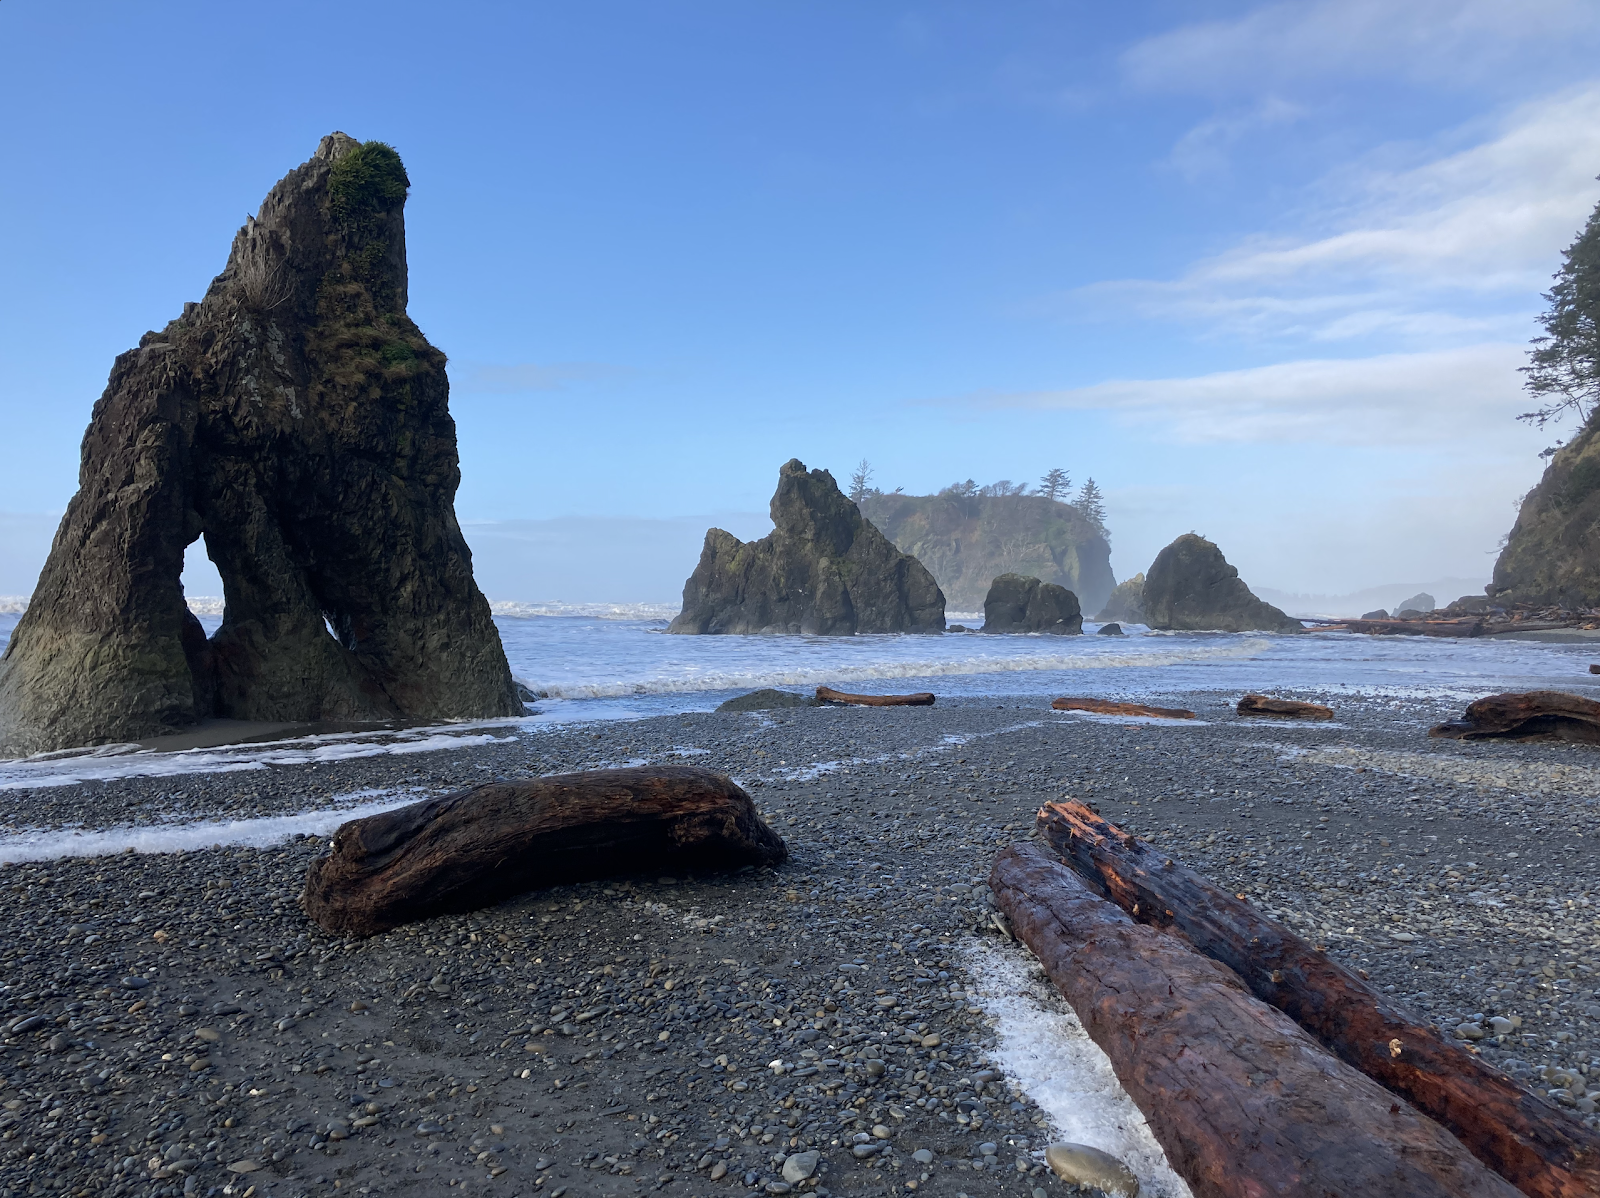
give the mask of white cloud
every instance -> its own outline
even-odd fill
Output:
[[[1517,344],[1488,343],[1456,349],[1352,359],[1308,359],[1184,378],[1113,380],[1079,388],[987,397],[990,406],[1109,412],[1127,422],[1159,426],[1173,439],[1194,443],[1316,443],[1389,447],[1471,441],[1504,442],[1515,415],[1526,406],[1517,371],[1525,357]]]
[[[1315,203],[1302,213],[1305,234],[1253,237],[1192,267],[1175,281],[1125,280],[1095,284],[1074,293],[1075,305],[1102,312],[1117,304],[1141,315],[1189,319],[1225,335],[1295,337],[1316,342],[1382,337],[1397,345],[1437,344],[1439,338],[1509,337],[1529,330],[1530,307],[1600,195],[1600,84],[1521,106],[1474,144],[1397,168],[1366,164],[1333,172],[1314,189]]]
[[[1121,65],[1129,82],[1144,90],[1225,96],[1382,76],[1452,87],[1496,86],[1511,76],[1551,69],[1555,59],[1573,61],[1594,45],[1600,32],[1592,0],[1385,0],[1298,0],[1258,7],[1239,18],[1191,24],[1148,39],[1126,51]]]

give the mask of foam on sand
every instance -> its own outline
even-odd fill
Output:
[[[1145,1119],[1117,1079],[1106,1055],[1089,1037],[1073,1011],[1043,977],[1040,966],[1024,947],[974,940],[963,950],[964,964],[972,980],[971,995],[993,1020],[998,1042],[993,1055],[1007,1077],[1021,1086],[1052,1121],[1051,1137],[1096,1147],[1124,1161],[1138,1177],[1143,1198],[1193,1198],[1189,1186],[1172,1170]]]

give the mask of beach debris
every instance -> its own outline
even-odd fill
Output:
[[[1157,629],[1203,631],[1262,631],[1297,633],[1305,631],[1303,624],[1258,598],[1239,577],[1237,569],[1228,563],[1217,545],[1191,532],[1177,538],[1157,555],[1144,580],[1141,596],[1145,624]]]
[[[981,631],[987,633],[1042,633],[1076,635],[1081,633],[1083,620],[1078,598],[1071,590],[1057,584],[1042,582],[1039,578],[1007,573],[994,578],[984,601],[985,619]]]
[[[301,900],[306,914],[328,931],[368,936],[436,914],[477,910],[534,888],[639,872],[718,870],[778,864],[788,857],[784,841],[761,820],[749,796],[725,775],[690,767],[644,767],[581,772],[514,782],[494,782],[347,823],[334,833],[331,852],[312,860]]]
[[[945,598],[931,573],[914,557],[897,549],[845,496],[827,470],[809,470],[796,458],[780,467],[777,488],[769,508],[775,531],[761,540],[745,543],[719,528],[707,531],[700,561],[684,585],[682,609],[667,632],[687,634],[762,634],[847,635],[859,633],[942,633],[945,628]]]
[[[1528,1194],[1544,1198],[1600,1192],[1600,1134],[1533,1094],[1504,1073],[1396,1007],[1383,994],[1281,924],[1076,802],[1050,803],[1039,811],[1037,827],[1047,847],[1090,886],[1142,923],[1178,932],[1191,947],[1231,969],[1258,999],[1285,1012],[1329,1050],[1453,1132],[1481,1160]],[[1403,1043],[1404,1055],[1388,1046]]]
[[[819,702],[802,694],[773,688],[765,688],[750,692],[725,701],[715,709],[719,712],[742,712],[820,706]]]
[[[1350,632],[1374,635],[1399,635],[1468,638],[1484,635],[1486,624],[1482,618],[1473,616],[1437,618],[1416,617],[1407,619],[1391,618],[1385,613],[1375,616],[1372,612],[1360,619],[1332,622],[1322,625],[1327,630],[1343,629]]]
[[[1600,744],[1600,702],[1561,691],[1542,690],[1496,694],[1469,703],[1462,718],[1440,724],[1430,729],[1429,737],[1465,740],[1495,739],[1562,741]]]
[[[1116,1198],[1137,1198],[1140,1188],[1138,1178],[1125,1163],[1113,1155],[1091,1146],[1072,1142],[1055,1142],[1045,1148],[1046,1162],[1057,1178],[1071,1185],[1092,1189]]]
[[[816,699],[824,703],[867,706],[931,706],[935,704],[936,696],[928,692],[898,695],[867,695],[842,692],[820,685],[815,691]]]
[[[993,864],[989,881],[999,904],[1096,1044],[1106,1053],[1117,1077],[1144,1115],[1174,1170],[1205,1198],[1284,1193],[1360,1194],[1368,1198],[1512,1198],[1518,1191],[1474,1158],[1453,1136],[1365,1075],[1331,1056],[1287,1015],[1253,997],[1233,971],[1165,932],[1138,923],[1115,904],[1096,896],[1079,876],[1035,843],[1003,849]]]
[[[1247,694],[1239,700],[1236,709],[1240,716],[1266,716],[1316,720],[1330,720],[1334,718],[1333,709],[1323,705],[1300,701],[1276,699],[1257,694]]]
[[[1059,711],[1079,711],[1092,713],[1166,719],[1196,719],[1196,713],[1186,709],[1172,709],[1086,697],[1060,697],[1051,702],[1052,709]]]
[[[68,505],[29,605],[12,632],[0,669],[0,757],[162,736],[211,717],[275,722],[501,717],[524,714],[487,601],[473,581],[470,553],[452,504],[460,476],[455,424],[449,414],[446,360],[408,316],[404,208],[409,179],[393,148],[335,133],[277,183],[234,238],[226,267],[181,315],[118,357],[83,438],[81,487]],[[210,639],[186,604],[182,578],[186,549],[201,536],[227,592],[223,623]]]

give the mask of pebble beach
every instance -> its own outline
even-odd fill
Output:
[[[1075,796],[1281,919],[1488,1059],[1592,1121],[1600,1077],[1600,928],[1593,908],[1600,758],[1583,745],[1430,742],[1427,727],[1459,713],[1458,702],[1341,697],[1332,724],[1238,718],[1229,695],[1176,691],[1142,699],[1198,711],[1197,721],[1141,721],[1051,712],[1048,694],[900,709],[802,708],[504,730],[454,748],[212,773],[78,782],[0,792],[8,832],[28,831],[1,870],[0,1193],[124,1195],[480,1192],[505,1195],[1009,1193],[1065,1193],[1042,1161],[1046,1144],[1098,1126],[1152,1194],[1184,1194],[1137,1117],[1095,1073],[1087,1042],[994,910],[984,880],[996,849],[1028,837],[1040,803]],[[620,878],[533,892],[486,911],[425,921],[361,941],[329,937],[296,906],[303,872],[345,812],[452,791],[472,783],[634,763],[692,764],[732,774],[791,850],[782,867],[725,876]],[[75,832],[138,827],[141,849],[61,856]],[[208,846],[184,834],[197,826],[226,829]],[[252,842],[264,820],[286,835]]]

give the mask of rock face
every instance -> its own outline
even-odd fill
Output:
[[[775,531],[758,542],[744,543],[721,529],[709,529],[699,564],[685,584],[682,610],[667,630],[674,633],[711,634],[799,633],[813,635],[944,631],[945,598],[931,574],[913,557],[897,550],[842,493],[827,470],[811,470],[795,458],[780,468],[778,486],[769,508]]]
[[[1495,566],[1493,580],[1486,589],[1494,604],[1505,607],[1548,606],[1583,608],[1600,605],[1600,420],[1597,416],[1553,456],[1539,484],[1524,498],[1518,516]]]
[[[1072,505],[1037,496],[992,496],[945,494],[925,496],[876,493],[860,500],[861,512],[901,550],[914,556],[929,569],[945,593],[947,605],[958,612],[979,610],[993,578],[1006,572],[1036,577],[1074,591],[1088,611],[1104,604],[1116,583],[1109,562],[1110,548],[1103,530]]]
[[[1254,596],[1215,544],[1193,533],[1181,536],[1159,553],[1146,576],[1142,592],[1146,621],[1152,628],[1182,630],[1303,632],[1302,624]]]
[[[1398,615],[1408,612],[1414,612],[1418,614],[1426,614],[1435,610],[1436,602],[1433,596],[1425,592],[1419,593],[1397,604],[1395,610]]]
[[[280,181],[235,239],[227,265],[200,303],[117,359],[83,441],[79,482],[29,606],[0,659],[0,752],[14,753],[158,736],[210,716],[277,721],[498,716],[522,711],[487,603],[473,582],[470,555],[452,508],[460,476],[444,359],[408,317],[403,207],[409,180],[394,150],[336,133],[323,139],[312,158]],[[200,536],[225,585],[223,625],[209,641],[185,604],[180,582],[185,549]]]
[[[1095,618],[1096,622],[1116,621],[1130,623],[1145,623],[1143,596],[1145,573],[1139,573],[1116,586],[1105,605]]]
[[[985,621],[982,631],[997,633],[1035,633],[1078,634],[1082,632],[1082,616],[1076,595],[1064,587],[1016,574],[1004,574],[994,579],[984,602]]]

